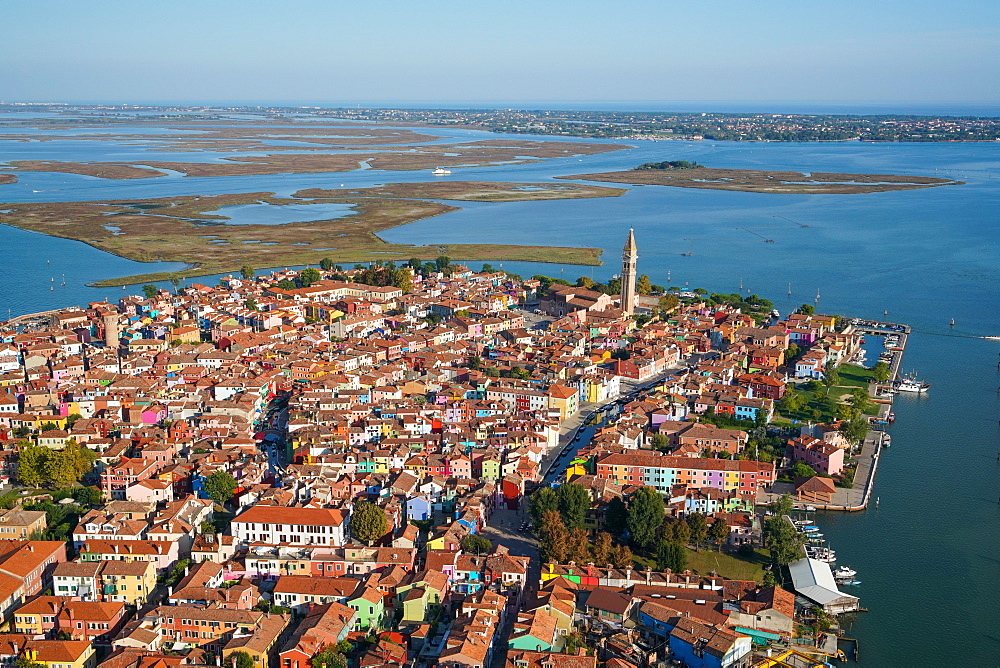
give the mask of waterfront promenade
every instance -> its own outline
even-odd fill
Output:
[[[861,446],[860,452],[855,457],[857,463],[853,486],[849,488],[837,488],[828,504],[810,503],[818,509],[851,512],[865,510],[871,502],[876,473],[882,452],[890,441],[884,430],[884,426],[892,409],[892,393],[886,399],[886,390],[891,388],[898,375],[911,327],[906,325],[873,321],[856,320],[851,322],[851,331],[880,336],[893,333],[899,337],[899,343],[894,347],[890,368],[890,381],[886,383],[870,383],[869,396],[879,404],[877,423],[870,429]],[[794,494],[793,483],[775,483],[764,497],[764,502],[769,502],[785,493]]]

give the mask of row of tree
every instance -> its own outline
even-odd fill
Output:
[[[33,445],[28,441],[18,442],[18,480],[22,485],[30,487],[46,487],[52,489],[66,488],[78,484],[83,477],[92,470],[97,457],[96,453],[73,440],[69,438],[61,450]]]
[[[593,540],[584,525],[585,516],[591,505],[588,490],[577,483],[566,483],[554,489],[550,487],[539,489],[529,499],[529,514],[538,533],[543,559],[561,562],[572,560],[578,563],[612,564],[620,568],[632,565],[632,547],[655,557],[658,567],[682,572],[687,560],[686,546],[694,545],[697,550],[710,538],[719,548],[729,538],[729,525],[718,517],[710,526],[706,516],[700,513],[688,513],[684,519],[674,519],[666,515],[663,496],[652,487],[644,486],[638,489],[627,504],[619,497],[612,498],[605,510],[604,531],[597,533]]]

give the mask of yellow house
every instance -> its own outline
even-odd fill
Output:
[[[25,659],[48,668],[93,668],[97,665],[96,654],[92,644],[88,641],[60,640],[32,640],[27,643],[23,654]]]
[[[184,343],[198,343],[201,341],[201,337],[199,328],[191,326],[181,326],[172,330],[170,337],[173,340],[179,340]]]
[[[222,653],[222,666],[235,666],[232,655],[238,652],[243,652],[252,657],[254,668],[265,668],[276,663],[276,655],[279,648],[278,642],[291,619],[291,615],[275,615],[263,616],[251,634],[239,634],[232,638],[225,646]]]
[[[149,596],[156,587],[156,564],[152,561],[105,561],[100,573],[103,592],[105,599],[114,602],[122,602],[140,607],[147,602]]]
[[[584,465],[584,460],[578,459],[570,463],[566,470],[566,483],[578,476],[585,475],[588,473]]]
[[[560,419],[565,419],[576,413],[578,408],[579,394],[576,389],[560,384],[553,384],[548,388],[549,408],[558,410]]]

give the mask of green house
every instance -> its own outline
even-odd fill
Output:
[[[347,605],[357,612],[355,630],[372,631],[382,630],[385,610],[382,594],[376,587],[366,587],[347,601]]]

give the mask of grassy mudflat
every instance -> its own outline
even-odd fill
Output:
[[[0,185],[7,184],[11,184],[17,182],[17,177],[13,175],[7,174],[0,174]]]
[[[344,189],[327,189],[313,188],[295,192],[292,197],[311,198],[375,197],[396,198],[439,199],[445,200],[506,202],[619,196],[625,193],[626,189],[572,184],[479,182],[442,180],[437,182],[415,183],[392,183],[370,188]]]
[[[108,179],[135,179],[165,176],[165,173],[157,170],[121,163],[94,163],[27,160],[9,162],[11,170],[22,171],[71,173]]]
[[[800,172],[703,168],[670,170],[649,169],[565,176],[556,178],[644,185],[653,185],[763,193],[800,194],[855,194],[924,188],[946,185],[958,185],[964,182],[932,177],[874,174],[818,173],[804,174]]]
[[[141,165],[121,163],[39,161],[19,161],[10,163],[12,170],[72,173],[113,179],[147,178],[167,175],[156,168],[172,170],[193,177],[267,175],[283,173],[319,173],[352,171],[367,166],[373,169],[402,171],[428,169],[439,167],[474,167],[519,164],[560,157],[583,156],[619,150],[626,146],[610,144],[521,140],[487,140],[465,143],[419,146],[405,152],[393,150],[382,152],[366,148],[348,147],[341,153],[283,153],[254,156],[231,156],[215,162],[143,161]]]
[[[599,265],[601,249],[487,244],[412,245],[387,243],[377,236],[377,232],[458,209],[454,206],[417,199],[396,198],[356,189],[352,196],[307,200],[275,197],[269,192],[90,202],[0,204],[0,223],[82,242],[135,261],[176,261],[192,265],[190,269],[177,273],[149,274],[102,281],[97,285],[119,285],[232,271],[247,263],[259,268],[313,264],[326,257],[343,264],[386,259],[406,260],[412,257],[431,259],[442,254],[465,260],[539,261],[587,265]],[[331,202],[350,206],[348,214],[334,219],[280,224],[229,224],[229,217],[216,213],[221,207],[239,205],[305,205]],[[495,184],[469,184],[453,189],[456,195],[504,191]],[[522,199],[533,199],[533,191],[516,190],[528,184],[506,184]],[[563,194],[564,198],[579,196],[593,197],[592,188],[580,188],[586,195]],[[445,184],[403,184],[409,186],[427,185],[431,193]],[[609,194],[619,194],[617,189],[608,188]]]
[[[197,150],[220,151],[251,150],[323,150],[333,146],[369,146],[419,143],[436,140],[441,137],[416,132],[412,130],[391,128],[260,126],[215,128],[209,127],[170,127],[163,133],[152,134],[132,133],[88,133],[54,136],[46,134],[0,134],[0,141],[71,141],[76,140],[117,142],[150,145],[150,150]],[[274,146],[274,141],[316,144],[313,148],[306,146]],[[61,129],[79,129],[87,125],[67,125]]]

